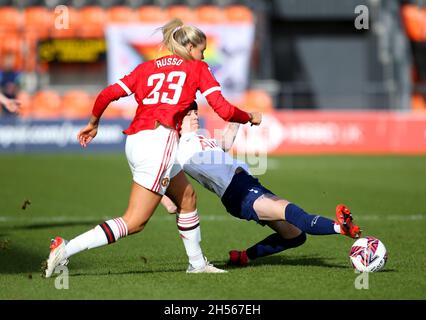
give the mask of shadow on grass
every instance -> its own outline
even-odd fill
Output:
[[[270,265],[281,266],[316,266],[330,268],[350,269],[350,265],[338,264],[330,262],[332,258],[312,256],[297,256],[293,257],[283,256],[270,256],[268,257],[260,258],[254,261],[251,261],[249,267],[254,268]],[[102,272],[103,271],[98,272],[92,269],[86,272],[70,273],[70,277],[91,276],[100,276],[142,274],[164,273],[175,272],[186,272],[186,265],[178,266],[174,267],[164,268],[158,268],[154,267],[150,269],[140,270],[114,271]],[[243,270],[243,268],[235,266],[228,265],[226,260],[217,260],[215,261],[211,261],[216,267],[227,270]]]
[[[333,258],[322,257],[316,256],[283,256],[278,255],[274,256],[270,256],[256,259],[257,260],[250,261],[249,267],[256,267],[270,265],[278,266],[276,265],[285,266],[314,266],[330,268],[335,268],[346,269],[350,267],[349,264],[334,263],[332,262]],[[224,267],[230,269],[237,269],[241,267],[224,264],[223,266],[219,261],[215,264],[219,267]]]
[[[293,266],[312,266],[330,268],[335,268],[353,270],[350,264],[333,263],[334,258],[327,257],[313,256],[295,256],[291,257],[287,256],[278,256],[271,256],[258,259],[250,262],[249,267],[257,267],[270,265]],[[220,261],[215,262],[216,267],[227,269],[229,270],[234,269],[241,269],[241,267],[225,264]],[[398,270],[394,269],[386,268],[385,265],[384,269],[379,271],[378,273],[398,272]]]
[[[392,272],[390,273],[394,272],[398,272],[398,270],[396,269],[387,269],[385,265],[384,269],[383,269],[378,272],[375,273],[385,273]]]
[[[150,274],[175,272],[179,272],[181,273],[186,272],[186,266],[181,266],[183,267],[176,267],[164,269],[157,269],[135,270],[119,271],[97,272],[92,270],[87,272],[76,273],[72,273],[72,270],[69,275],[70,277],[99,276],[112,276],[129,275],[146,274]]]
[[[99,220],[88,221],[84,221],[64,222],[58,222],[40,223],[36,223],[24,225],[20,225],[9,227],[6,228],[8,229],[19,230],[31,230],[46,229],[60,227],[66,227],[83,226],[87,225],[92,226],[94,226],[101,223],[101,219],[97,219]]]
[[[31,247],[27,248],[17,247],[11,244],[9,248],[1,251],[0,254],[0,274],[13,274],[39,272],[41,275],[41,265],[42,261],[46,259],[46,255],[42,256],[38,254],[31,251]]]
[[[100,220],[88,220],[86,221],[60,222],[40,223],[35,223],[23,225],[7,226],[0,227],[0,274],[38,273],[41,273],[42,264],[47,258],[49,252],[47,246],[45,254],[38,254],[32,245],[30,240],[23,242],[21,247],[17,242],[10,238],[10,233],[5,233],[9,231],[13,232],[19,230],[24,231],[45,229],[54,228],[62,228],[87,225],[92,226],[99,224]],[[25,247],[22,245],[28,245]]]

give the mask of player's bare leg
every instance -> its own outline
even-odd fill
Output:
[[[260,220],[265,221],[277,221],[284,220],[284,211],[286,207],[289,203],[287,200],[279,198],[278,196],[270,194],[265,194],[261,196],[254,202],[253,207]]]
[[[180,171],[176,176],[171,179],[169,186],[166,192],[167,195],[177,207],[176,218],[177,225],[181,238],[182,238],[189,261],[188,273],[220,273],[226,271],[213,267],[205,258],[200,247],[201,235],[198,213],[196,207],[196,194],[192,186],[187,179],[183,171]]]
[[[180,171],[176,176],[172,178],[168,187],[166,194],[173,202],[177,207],[177,213],[184,213],[193,212],[196,208],[196,194],[191,184],[190,184],[183,171]]]
[[[45,267],[45,276],[50,277],[57,266],[62,265],[68,262],[68,258],[73,255],[82,251],[95,248],[116,242],[119,239],[131,234],[142,231],[157,207],[161,199],[161,195],[147,189],[132,181],[132,185],[130,194],[128,207],[123,216],[123,217],[109,220],[80,235],[68,242],[61,237],[57,237],[52,241],[50,254]]]
[[[162,195],[159,194],[145,188],[134,182],[132,182],[132,186],[127,209],[122,217],[126,224],[128,229],[128,234],[136,233],[142,231],[145,226],[148,222],[161,200]]]

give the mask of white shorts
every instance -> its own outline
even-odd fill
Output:
[[[182,170],[181,166],[177,163],[176,159],[178,143],[178,136],[176,130],[170,129],[161,125],[153,130],[142,130],[135,134],[127,136],[125,149],[126,155],[133,177],[133,181],[149,190],[163,195],[166,191],[171,179],[175,176]]]

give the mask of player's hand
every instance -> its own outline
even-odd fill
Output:
[[[18,112],[21,104],[21,102],[17,100],[11,99],[6,99],[3,104],[5,104],[4,105],[8,111],[14,113]]]
[[[253,125],[260,125],[260,124],[262,120],[262,114],[259,112],[253,112],[251,113],[250,114],[250,118],[251,116],[250,123]]]
[[[97,134],[98,126],[98,124],[94,124],[90,121],[85,128],[81,129],[77,136],[77,138],[79,142],[82,147],[86,148],[89,143],[94,139]]]

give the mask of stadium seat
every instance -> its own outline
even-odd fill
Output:
[[[61,101],[61,97],[57,92],[49,90],[40,91],[35,94],[32,98],[32,114],[33,118],[38,119],[54,119],[62,117]]]
[[[409,4],[405,4],[407,5],[402,6],[401,10],[402,20],[405,27],[406,33],[410,40],[419,42],[420,41],[426,41],[426,10],[423,10],[419,7],[415,5]]]
[[[77,36],[77,31],[81,22],[80,19],[79,11],[71,7],[67,7],[67,11],[54,10],[54,23],[51,27],[51,31],[50,33],[53,38],[73,38]],[[65,17],[66,14],[68,14],[68,21]],[[68,22],[68,26],[65,25],[66,22]]]
[[[17,96],[17,100],[19,100],[21,104],[20,105],[19,116],[22,118],[31,118],[32,116],[32,106],[31,101],[32,101],[30,96],[28,93],[24,91],[20,91]]]
[[[62,98],[61,103],[61,108],[63,113],[63,117],[69,119],[89,119],[93,105],[94,99],[87,92],[79,90],[72,90],[65,93]]]
[[[0,7],[0,33],[11,33],[9,32],[15,33],[20,32],[23,26],[23,16],[20,10],[16,8],[8,6],[4,6],[6,7]]]
[[[122,6],[115,6],[107,9],[107,22],[110,23],[130,23],[139,21],[139,17],[137,12],[133,9],[128,7]]]
[[[273,111],[273,101],[271,96],[266,92],[262,90],[252,89],[253,90],[248,90],[244,93],[241,104],[242,104],[244,110],[252,112],[261,112],[265,113]]]
[[[219,6],[208,5],[205,5],[195,8],[195,12],[197,16],[198,21],[205,23],[220,23],[225,21],[226,20],[226,16],[222,8],[218,7]]]
[[[40,39],[47,39],[50,35],[50,30],[53,25],[54,21],[54,15],[53,11],[46,8],[42,6],[35,6],[31,7],[23,8],[24,23],[24,32],[23,36],[27,54],[25,58],[25,71],[33,71],[36,69],[37,61],[37,44]]]
[[[170,19],[177,18],[181,19],[184,23],[190,23],[197,22],[197,16],[194,10],[187,6],[183,5],[174,5],[172,6],[171,6],[166,9]]]
[[[24,61],[23,56],[23,43],[24,45],[23,39],[19,33],[15,33],[1,34],[0,32],[0,56],[2,60],[0,62],[3,63],[3,59],[7,55],[13,58],[13,69],[19,71],[23,69],[23,65]],[[2,67],[0,63],[0,69]]]
[[[254,21],[254,17],[252,12],[248,7],[241,5],[231,5],[224,8],[224,12],[228,21],[228,22],[237,23],[251,23]]]
[[[25,30],[26,34],[31,36],[33,35],[39,38],[47,38],[49,35],[49,29],[51,28],[53,21],[53,11],[48,10],[46,7],[37,6],[35,7],[29,7],[24,9],[24,16]]]
[[[161,7],[152,5],[147,5],[149,6],[142,6],[138,9],[137,10],[139,17],[140,22],[148,22],[146,23],[155,22],[166,22],[169,20],[169,16],[166,10],[162,9]]]
[[[423,19],[422,19],[423,21],[422,26],[423,41],[426,41],[426,4],[423,8],[422,13],[423,11]]]
[[[80,19],[85,22],[80,26],[78,33],[79,37],[86,38],[100,38],[104,37],[104,30],[105,24],[107,20],[107,15],[105,11],[102,7],[98,6],[88,6],[80,9]]]
[[[426,111],[426,102],[424,98],[421,94],[414,94],[412,97],[411,102],[412,106],[412,110],[416,112],[421,111]]]

